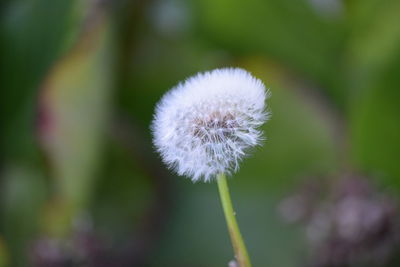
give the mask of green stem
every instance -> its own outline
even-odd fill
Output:
[[[238,224],[236,220],[235,213],[232,206],[232,202],[230,197],[229,190],[225,174],[221,172],[217,177],[218,186],[220,197],[224,212],[229,232],[234,251],[236,260],[240,267],[251,267],[251,265],[247,250],[240,232]]]

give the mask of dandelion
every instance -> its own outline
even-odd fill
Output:
[[[239,163],[246,154],[248,149],[260,143],[263,133],[258,129],[267,119],[269,114],[265,112],[265,100],[267,96],[263,83],[244,70],[237,69],[218,69],[210,72],[202,73],[190,78],[169,91],[161,100],[157,106],[152,128],[154,135],[154,144],[162,156],[164,162],[180,175],[186,175],[194,181],[201,179],[208,181],[220,173],[230,174],[237,171],[239,167]]]
[[[263,140],[262,131],[258,128],[270,117],[265,107],[265,101],[269,96],[262,82],[243,69],[235,68],[226,68],[198,74],[172,88],[158,103],[151,128],[154,136],[154,144],[165,163],[179,174],[191,178],[193,182],[201,180],[207,182],[216,178],[220,192],[222,202],[231,236],[236,252],[236,259],[241,266],[250,266],[246,250],[235,219],[225,176],[238,171],[240,162],[248,154],[249,149],[259,144]]]

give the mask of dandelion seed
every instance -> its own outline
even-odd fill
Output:
[[[246,156],[248,149],[259,144],[262,139],[262,131],[258,128],[268,119],[269,115],[265,110],[265,100],[269,96],[262,82],[252,76],[245,70],[237,68],[226,68],[198,74],[173,88],[164,96],[158,104],[152,125],[155,146],[161,155],[164,162],[180,175],[188,176],[194,181],[202,180],[208,181],[220,173],[230,174],[239,170],[239,162]]]

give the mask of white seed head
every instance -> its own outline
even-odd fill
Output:
[[[262,138],[262,132],[258,128],[269,118],[269,113],[265,111],[265,100],[269,96],[262,82],[243,69],[235,68],[226,68],[198,74],[179,84],[166,93],[157,105],[151,128],[154,135],[154,144],[166,164],[180,175],[186,175],[194,181],[203,180],[208,181],[220,173],[230,174],[237,171],[239,167],[239,163],[246,154],[249,148],[259,144]]]

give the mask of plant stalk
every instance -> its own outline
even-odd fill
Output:
[[[222,173],[217,176],[217,180],[220,197],[223,209],[231,240],[236,260],[240,267],[251,267],[251,265],[247,250],[240,231],[235,215],[233,208],[228,186],[226,177],[224,173]]]

